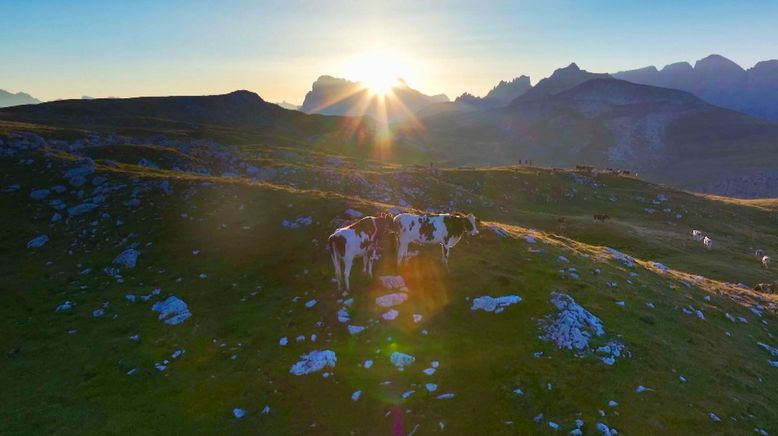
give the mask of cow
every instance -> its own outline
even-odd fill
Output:
[[[610,219],[610,216],[606,214],[596,214],[594,215],[593,216],[594,220],[597,221],[603,222],[606,220]]]
[[[712,247],[712,241],[709,237],[705,236],[703,239],[703,243],[706,249],[711,249]]]
[[[442,249],[442,261],[447,268],[450,249],[454,247],[465,234],[473,236],[478,235],[477,220],[473,214],[464,215],[460,213],[448,214],[427,214],[421,215],[409,213],[402,213],[394,217],[394,223],[392,231],[396,233],[398,241],[397,262],[399,267],[407,258],[408,248],[411,243],[427,245],[428,244],[440,244]]]
[[[702,239],[703,237],[702,232],[699,230],[692,230],[691,234],[693,239],[698,241]]]
[[[761,260],[762,264],[763,264],[764,268],[769,269],[770,263],[770,257],[768,256],[763,256]]]
[[[372,264],[378,257],[378,240],[390,227],[392,223],[392,216],[388,214],[383,214],[378,217],[367,216],[347,226],[337,229],[328,239],[327,248],[331,255],[339,290],[350,291],[350,274],[354,258],[363,257],[363,271],[372,277]]]
[[[764,250],[762,249],[756,249],[754,255],[756,258],[761,260],[765,255],[766,255]]]

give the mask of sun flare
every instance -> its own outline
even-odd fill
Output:
[[[357,80],[365,85],[372,93],[382,95],[386,94],[397,84],[399,79],[407,80],[414,76],[414,70],[409,61],[402,56],[395,53],[383,50],[371,50],[356,57],[349,62],[346,73],[348,77],[353,80]]]

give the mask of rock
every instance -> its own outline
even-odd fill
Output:
[[[553,341],[558,347],[573,350],[587,350],[592,336],[601,336],[605,333],[601,320],[576,303],[573,298],[568,295],[552,291],[551,302],[559,311],[557,316],[545,326],[546,335],[542,339]]]
[[[50,195],[50,191],[47,189],[39,189],[32,191],[30,194],[30,198],[34,200],[42,200],[46,198]]]
[[[374,362],[370,359],[368,359],[364,361],[362,365],[364,367],[362,368],[368,369],[372,367],[373,363]]]
[[[399,312],[396,310],[392,309],[382,314],[382,318],[385,320],[390,321],[395,319],[399,316]]]
[[[761,348],[766,351],[774,357],[778,357],[778,348],[772,347],[766,344],[761,342],[757,342],[758,347]]]
[[[630,268],[634,266],[634,259],[631,257],[619,251],[612,248],[606,247],[606,251],[608,251],[611,256],[616,260],[620,261],[626,266]]]
[[[376,304],[383,307],[391,307],[399,305],[408,300],[408,295],[404,293],[392,293],[376,298]]]
[[[393,365],[400,370],[416,361],[414,356],[399,352],[393,352],[390,356],[390,360]]]
[[[401,289],[407,287],[402,276],[396,275],[394,276],[380,276],[379,280],[382,286],[387,289]]]
[[[308,308],[312,308],[317,304],[317,300],[316,299],[312,299],[305,303],[305,307]]]
[[[62,215],[56,212],[51,216],[50,222],[57,222],[61,221],[62,217]]]
[[[416,323],[420,322],[423,318],[421,314],[413,314],[412,316],[414,323]]]
[[[312,217],[308,216],[303,216],[305,217],[300,217],[294,220],[290,220],[284,219],[281,224],[283,226],[290,229],[297,229],[302,227],[312,225],[313,221]]]
[[[569,263],[569,260],[564,256],[558,256],[558,260],[561,262],[565,263]]]
[[[483,310],[489,312],[501,313],[505,307],[518,303],[523,300],[517,295],[508,295],[500,297],[483,296],[473,299],[472,303],[471,310]]]
[[[507,231],[495,224],[489,224],[488,226],[494,233],[503,238],[509,238],[511,234],[507,232]]]
[[[348,313],[347,308],[343,307],[337,312],[338,320],[341,323],[346,323],[350,321],[350,316]]]
[[[319,371],[327,366],[332,367],[336,366],[337,358],[335,352],[328,350],[319,351],[315,350],[300,356],[302,360],[294,364],[290,369],[290,373],[299,376],[308,374]]]
[[[191,317],[187,304],[182,300],[174,296],[171,296],[164,300],[157,302],[152,306],[152,310],[159,313],[158,320],[164,320],[166,324],[172,325],[176,325],[180,324]]]
[[[358,326],[350,325],[346,327],[351,335],[357,334],[365,330],[366,327],[362,326]]]
[[[98,205],[94,203],[87,202],[68,208],[68,213],[73,216],[81,215],[89,212],[98,207]]]
[[[65,302],[61,304],[56,307],[55,312],[64,312],[72,310],[74,304],[70,301],[65,301]]]
[[[668,267],[661,263],[657,262],[652,262],[652,265],[656,268],[662,273],[666,273],[668,271]]]
[[[279,341],[279,345],[281,346],[285,346],[288,345],[288,338],[286,337],[282,337]]]
[[[438,395],[436,398],[439,400],[455,398],[455,394],[451,393],[446,393],[444,394]]]
[[[92,314],[93,314],[93,317],[102,317],[105,313],[105,309],[103,308],[99,308],[95,310],[94,310]]]
[[[107,177],[103,176],[96,176],[92,178],[91,182],[93,186],[99,186],[107,182]]]
[[[246,415],[246,411],[244,409],[238,408],[234,408],[233,410],[233,414],[236,419],[240,419],[244,417]]]
[[[715,413],[711,412],[710,411],[708,415],[710,419],[711,420],[715,422],[721,422],[721,420]]]
[[[27,242],[27,248],[39,248],[46,244],[50,238],[46,235],[39,235]]]
[[[133,248],[130,248],[125,250],[115,258],[114,258],[112,263],[119,265],[125,268],[133,268],[136,266],[137,260],[141,253],[137,250]]]
[[[351,397],[352,401],[357,401],[360,399],[362,392],[363,391],[360,390],[353,392]]]
[[[64,176],[72,186],[78,187],[86,183],[86,177],[95,172],[96,166],[93,160],[89,158],[78,160],[77,166],[65,171]]]
[[[637,393],[641,393],[651,391],[655,390],[654,389],[645,387],[646,386],[640,385],[636,388],[635,392]]]
[[[602,423],[597,423],[596,426],[597,430],[604,436],[611,436],[614,434],[608,426]]]

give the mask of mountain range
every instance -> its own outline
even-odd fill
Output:
[[[401,78],[394,84],[386,98],[375,94],[363,83],[329,76],[321,76],[313,83],[312,88],[306,95],[300,110],[306,113],[317,113],[327,115],[359,116],[368,115],[378,121],[385,121],[392,122],[405,120],[413,116],[418,111],[430,105],[449,101],[448,97],[442,94],[434,95],[427,95],[410,87]]]
[[[765,119],[778,120],[778,60],[761,61],[747,70],[725,57],[714,54],[697,61],[693,66],[687,62],[679,62],[668,65],[659,70],[654,66],[614,73],[614,77],[636,83],[677,89],[690,92],[710,103]]]
[[[397,126],[397,140],[427,151],[442,164],[506,164],[529,160],[539,165],[564,167],[579,164],[630,169],[653,181],[673,184],[687,189],[746,197],[777,196],[778,156],[774,145],[778,143],[778,124],[712,105],[690,93],[673,89],[637,84],[613,78],[608,75],[589,73],[572,64],[559,70],[505,107],[480,111],[440,113],[420,119],[425,129],[417,129],[413,125]]]
[[[28,94],[23,92],[19,92],[15,94],[4,90],[0,88],[0,107],[7,107],[20,105],[35,104],[40,103],[40,100],[37,99]]]

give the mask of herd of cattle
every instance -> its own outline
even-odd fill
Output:
[[[376,217],[367,216],[347,226],[339,228],[329,237],[327,247],[331,256],[339,289],[349,291],[350,287],[349,277],[355,259],[361,257],[363,261],[363,271],[372,277],[373,262],[379,259],[379,242],[386,236],[390,234],[395,236],[397,243],[396,257],[398,266],[408,260],[410,244],[418,244],[422,245],[437,244],[441,246],[443,264],[447,267],[450,250],[467,234],[473,236],[478,235],[477,220],[473,214],[452,213],[432,214],[401,213],[394,216],[390,214],[382,214]],[[692,230],[691,235],[694,240],[701,241],[706,249],[712,249],[713,241],[699,230]],[[765,254],[764,250],[757,249],[754,254],[766,269],[770,267],[770,257]],[[610,217],[595,215],[595,219],[602,221]]]
[[[704,236],[700,230],[694,229],[691,233],[692,238],[697,241],[702,241],[706,249],[711,249],[713,241],[708,236]],[[764,268],[769,268],[771,260],[769,256],[767,256],[764,250],[760,249],[755,249],[754,255],[762,264]]]
[[[440,244],[442,251],[442,261],[447,266],[450,249],[454,247],[466,233],[473,236],[479,234],[476,217],[472,214],[422,214],[402,213],[395,216],[383,214],[377,217],[367,216],[352,224],[338,229],[329,237],[327,247],[330,252],[335,270],[335,274],[340,290],[350,290],[349,278],[354,259],[359,257],[363,258],[363,271],[372,277],[372,263],[379,258],[379,241],[388,234],[395,235],[397,242],[397,262],[398,266],[408,259],[409,244]]]

